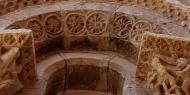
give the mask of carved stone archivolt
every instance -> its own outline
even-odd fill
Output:
[[[149,11],[154,11],[159,13],[173,21],[175,23],[186,28],[188,28],[189,24],[188,21],[190,20],[189,17],[189,10],[187,5],[182,3],[178,0],[177,1],[169,0],[147,0],[142,1],[144,0],[105,0],[103,1],[99,0],[95,2],[108,3],[110,2],[115,3],[119,3],[123,4],[136,5],[146,9],[149,9]],[[0,15],[4,15],[11,12],[16,11],[16,10],[25,8],[29,6],[40,5],[48,3],[51,4],[58,2],[64,1],[64,3],[66,3],[73,0],[1,0],[0,3],[0,7],[2,10],[0,11]],[[89,2],[94,2],[93,0],[85,0],[84,3]],[[65,2],[66,1],[68,2]]]
[[[82,10],[78,12],[72,11],[64,11],[45,14],[40,15],[35,17],[29,18],[26,20],[21,21],[13,23],[12,25],[8,26],[8,28],[16,28],[25,26],[33,30],[35,41],[36,42],[41,42],[45,41],[47,36],[49,37],[53,37],[53,38],[64,35],[66,36],[69,35],[81,36],[85,35],[94,36],[105,36],[116,37],[120,39],[127,40],[131,41],[134,44],[138,46],[141,40],[143,32],[150,32],[168,34],[165,30],[157,25],[154,25],[150,22],[146,20],[143,20],[140,18],[130,15],[118,13],[114,14],[112,12],[96,11],[91,11],[89,10],[83,11]]]
[[[146,21],[142,21],[140,20],[136,22],[132,27],[132,29],[130,33],[130,40],[136,44],[138,45],[141,41],[142,37],[142,34],[146,32],[152,32],[152,27],[150,23]]]

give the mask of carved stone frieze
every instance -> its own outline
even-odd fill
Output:
[[[111,2],[114,3],[126,4],[139,6],[146,9],[149,9],[149,11],[153,11],[158,12],[164,16],[170,19],[179,25],[184,27],[187,28],[188,28],[189,24],[188,21],[190,20],[189,17],[188,5],[182,3],[178,1],[172,0],[137,0],[103,0],[96,0],[96,2],[107,3]],[[71,0],[1,0],[0,3],[0,7],[2,10],[0,11],[0,15],[4,15],[11,12],[16,11],[16,10],[26,8],[30,6],[39,5],[49,4],[53,4],[57,2],[57,3],[63,1],[73,1]],[[84,2],[95,2],[92,0],[81,0]]]
[[[83,10],[78,11],[61,11],[50,13],[43,14],[20,21],[16,22],[6,28],[19,28],[25,27],[31,29],[33,32],[36,50],[36,55],[41,55],[48,52],[56,50],[68,50],[79,49],[77,50],[86,49],[99,51],[106,50],[111,50],[118,51],[124,53],[124,55],[129,57],[133,56],[133,58],[137,58],[138,51],[141,41],[143,33],[148,32],[158,33],[165,34],[169,34],[161,26],[155,25],[148,21],[138,17],[132,15],[116,12],[118,13],[109,12],[105,11]],[[126,42],[128,44],[122,44]]]

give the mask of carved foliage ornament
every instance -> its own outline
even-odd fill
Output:
[[[86,23],[86,28],[87,26],[88,33],[96,35],[99,35],[103,33],[104,32],[106,32],[108,22],[107,21],[108,18],[107,17],[104,13],[99,13],[101,12],[97,13],[94,13],[88,16]]]
[[[134,23],[134,19],[130,16],[124,15],[120,15],[122,16],[117,16],[114,21],[114,32],[113,30],[114,33],[117,37],[128,38],[129,34],[129,31],[131,31],[133,23]]]
[[[130,33],[130,37],[131,41],[135,43],[135,44],[139,44],[142,38],[142,34],[146,32],[152,32],[152,27],[150,23],[146,21],[138,21],[133,25],[132,30]]]
[[[84,31],[85,27],[85,16],[81,15],[83,14],[77,13],[79,14],[75,13],[71,13],[73,14],[69,14],[66,19],[66,26],[69,32],[74,35],[78,35],[84,32],[85,30]]]
[[[46,34],[45,33],[43,25],[41,21],[39,20],[41,19],[35,18],[30,18],[32,19],[28,19],[26,23],[26,27],[32,30],[34,36],[34,40],[37,42],[43,41],[45,37]]]
[[[50,14],[48,15],[47,15],[44,21],[45,29],[45,30],[49,36],[56,36],[62,33],[62,31],[63,27],[62,22],[60,18],[61,17],[55,14]]]

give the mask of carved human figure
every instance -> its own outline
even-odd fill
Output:
[[[171,65],[173,65],[177,68],[173,69],[166,69],[176,75],[177,79],[181,80],[183,82],[181,87],[185,93],[185,95],[190,95],[190,66],[188,60],[189,59],[181,58],[177,58],[176,62],[174,58],[172,58],[165,56],[161,55],[157,55],[159,58]]]
[[[22,66],[21,65],[16,63],[16,60],[19,56],[20,55],[19,50],[18,48],[14,48],[10,49],[7,53],[6,51],[5,53],[1,55],[0,62],[0,70],[1,68],[0,75],[0,95],[12,95],[23,87],[23,86],[20,82],[17,76],[17,74],[21,72],[22,68]]]
[[[176,82],[174,78],[174,77],[169,74],[164,66],[162,66],[162,63],[161,65],[159,57],[154,57],[152,60],[151,66],[154,74],[155,75],[149,78],[153,82],[154,79],[154,85],[153,83],[154,87],[152,87],[156,90],[157,94],[162,95],[163,92],[164,94],[165,95],[173,95],[177,94],[178,95],[182,95],[179,90]],[[161,86],[164,90],[165,91],[161,91],[160,88]],[[173,91],[175,91],[175,94],[170,93]]]

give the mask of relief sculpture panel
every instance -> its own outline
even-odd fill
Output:
[[[21,89],[25,86],[24,82],[25,81],[30,77],[32,77],[29,75],[35,76],[34,69],[34,62],[31,61],[34,60],[33,56],[34,58],[33,52],[26,53],[29,51],[24,51],[30,49],[33,50],[33,48],[29,45],[32,44],[32,35],[30,30],[21,29],[17,30],[5,30],[0,33],[0,56],[0,70],[1,68],[0,75],[0,95],[12,95],[16,92]],[[23,76],[24,81],[20,82],[22,81],[18,79],[22,76],[18,76],[21,74],[24,74],[27,68],[28,73],[29,72],[31,72]],[[26,67],[26,65],[30,65],[30,67]]]
[[[165,35],[158,34],[146,33],[143,38],[143,40],[141,45],[138,63],[136,76],[138,81],[143,84],[146,88],[150,89],[150,92],[153,92],[154,95],[190,95],[190,65],[189,60],[190,56],[189,51],[190,53],[190,39],[188,39],[177,37]]]

